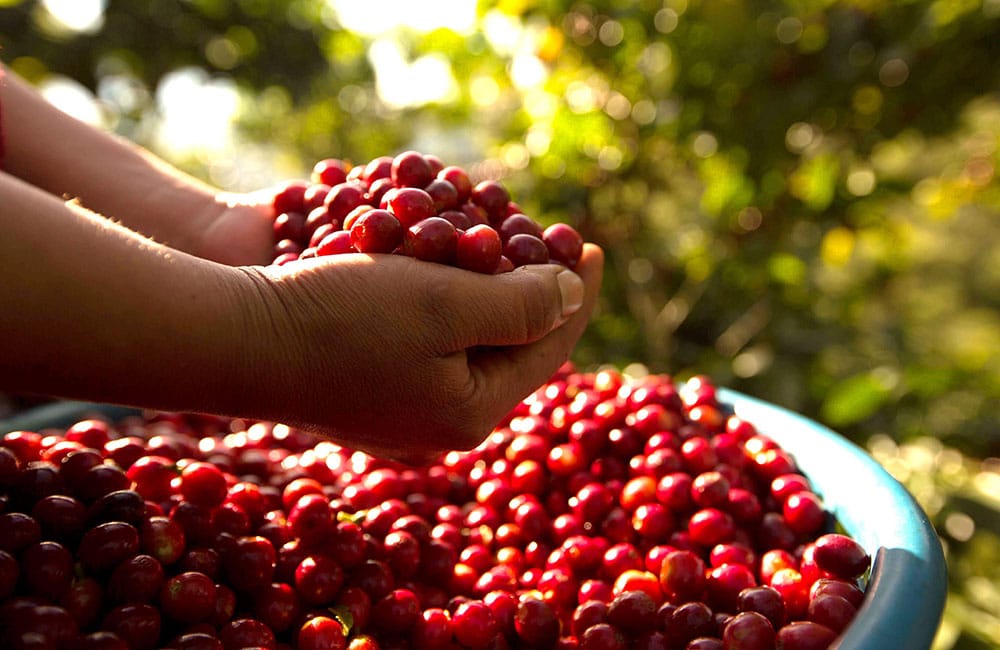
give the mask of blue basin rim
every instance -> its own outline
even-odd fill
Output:
[[[925,513],[909,492],[864,450],[834,431],[789,410],[728,389],[718,389],[719,400],[791,454],[843,528],[869,551],[874,561],[866,599],[853,622],[835,645],[841,650],[884,650],[896,648],[914,650],[931,646],[939,625],[947,593],[947,570],[939,538]]]
[[[80,401],[55,401],[13,415],[6,419],[0,420],[0,435],[19,430],[34,431],[49,428],[68,428],[82,419],[99,416],[113,422],[125,418],[126,416],[140,414],[141,410],[129,407]]]

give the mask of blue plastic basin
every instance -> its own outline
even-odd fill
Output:
[[[834,646],[840,650],[917,650],[930,648],[939,625],[947,592],[947,571],[939,539],[927,516],[906,489],[862,449],[830,429],[781,407],[726,389],[718,389],[718,399],[792,454],[824,503],[850,535],[865,547],[874,560],[865,600],[852,623]],[[99,413],[112,420],[139,412],[132,409],[77,402],[60,402],[33,410],[0,423],[0,435],[11,430],[69,426],[81,418]]]
[[[930,647],[939,626],[947,592],[947,570],[939,538],[925,513],[905,488],[862,449],[832,430],[793,412],[731,390],[719,389],[720,400],[791,454],[841,525],[875,558],[865,600],[856,617],[835,646],[841,650],[916,650]]]

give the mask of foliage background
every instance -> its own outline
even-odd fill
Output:
[[[867,448],[917,496],[939,530],[948,555],[952,588],[937,648],[983,648],[1000,646],[1000,426],[1000,176],[1000,1],[996,0],[713,0],[520,0],[424,2],[367,1],[376,28],[358,28],[344,2],[320,0],[71,0],[94,8],[96,19],[75,27],[59,20],[59,1],[0,0],[0,57],[40,87],[56,80],[90,99],[89,119],[153,149],[193,173],[229,189],[252,189],[289,177],[305,177],[313,161],[332,155],[358,162],[411,147],[466,166],[479,177],[501,178],[528,213],[543,221],[569,221],[607,252],[606,286],[596,318],[574,356],[580,366],[642,364],[655,372],[710,374],[720,383],[795,410],[831,426]],[[172,123],[160,91],[177,70],[217,93],[190,96],[186,116],[232,100],[231,122],[176,147],[194,127]]]

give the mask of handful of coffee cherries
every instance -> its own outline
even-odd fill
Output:
[[[487,274],[502,273],[523,265],[555,262],[574,269],[582,253],[583,239],[573,227],[561,222],[543,228],[536,220],[524,214],[501,183],[486,179],[474,185],[468,173],[460,166],[447,166],[436,156],[407,150],[393,157],[383,156],[353,167],[341,159],[330,158],[316,162],[309,180],[291,180],[277,189],[273,198],[275,247],[273,264],[282,265],[294,260],[345,253],[398,254]]]

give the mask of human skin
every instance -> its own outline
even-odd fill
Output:
[[[345,255],[301,261],[279,267],[265,266],[271,243],[270,214],[263,195],[227,195],[181,173],[132,144],[82,124],[47,105],[28,85],[9,74],[0,83],[7,151],[0,186],[0,389],[166,410],[189,411],[279,421],[321,433],[354,448],[410,462],[423,462],[441,451],[474,447],[518,401],[547,380],[569,356],[597,303],[604,257],[598,246],[587,245],[575,273],[557,265],[540,265],[492,276],[394,255]]]

